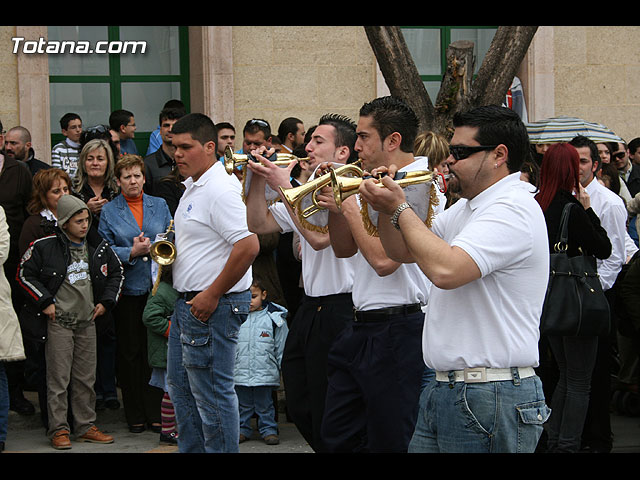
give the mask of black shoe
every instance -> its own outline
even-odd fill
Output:
[[[106,406],[105,401],[102,399],[98,399],[96,400],[95,409],[96,411],[100,411],[105,410]]]
[[[35,407],[25,398],[23,396],[10,399],[10,410],[14,411],[21,415],[31,415],[35,414]]]
[[[177,433],[173,432],[174,433],[166,434],[164,433],[160,433],[160,438],[159,443],[162,444],[177,445]]]
[[[0,442],[0,453],[2,453],[4,451],[5,447],[5,442]]]
[[[141,433],[145,431],[146,429],[145,425],[143,424],[139,424],[141,425],[129,425],[129,431],[132,433]]]
[[[148,427],[152,432],[157,433],[161,433],[162,431],[162,426],[160,425],[149,424]]]
[[[104,403],[106,407],[107,408],[111,410],[118,410],[120,407],[120,402],[116,399],[109,399],[104,402]]]

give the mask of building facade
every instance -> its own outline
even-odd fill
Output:
[[[309,129],[323,113],[334,112],[356,119],[360,105],[388,91],[362,26],[229,26],[145,27],[86,27],[0,26],[0,118],[5,130],[19,124],[31,130],[36,157],[48,162],[52,143],[60,135],[58,117],[77,106],[86,126],[107,122],[109,111],[122,107],[135,113],[139,151],[143,149],[164,102],[174,97],[184,100],[190,111],[208,114],[215,122],[227,121],[237,126],[236,148],[240,148],[242,126],[251,118],[267,119],[275,132],[281,120],[292,115],[301,119]],[[518,73],[523,87],[529,121],[560,115],[569,115],[604,124],[628,141],[640,134],[632,112],[639,105],[640,51],[633,40],[640,26],[541,26],[537,32]],[[408,46],[433,100],[435,96],[446,42],[469,37],[477,43],[478,64],[496,27],[404,27]],[[130,40],[145,40],[150,53],[107,54],[93,55],[78,53],[72,56],[55,52],[55,41],[87,39],[93,44],[101,40],[115,43]],[[37,53],[37,40],[44,39],[51,53]]]

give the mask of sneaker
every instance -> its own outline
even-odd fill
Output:
[[[84,442],[97,443],[104,444],[113,443],[114,439],[109,435],[107,435],[99,431],[95,425],[90,427],[88,431],[83,435],[77,438],[78,441]]]
[[[273,435],[269,435],[265,436],[263,440],[264,440],[266,445],[278,445],[279,443],[279,438],[277,435],[271,434]]]
[[[35,408],[23,395],[17,395],[10,398],[10,410],[14,411],[21,415],[25,415],[26,416],[35,414]]]
[[[166,433],[160,433],[160,438],[159,443],[162,444],[177,445],[177,432],[173,432],[168,434]]]
[[[59,450],[68,449],[72,449],[71,443],[69,437],[69,430],[57,430],[53,435],[51,442],[53,448]]]

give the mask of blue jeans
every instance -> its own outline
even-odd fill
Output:
[[[543,429],[543,423],[549,418],[550,410],[546,405],[541,382],[537,375],[528,378],[482,383],[475,383],[431,381],[420,395],[420,410],[414,434],[409,447],[409,453],[533,453]]]
[[[278,427],[275,418],[275,407],[272,394],[274,387],[270,386],[257,386],[253,387],[236,385],[235,388],[238,396],[240,420],[240,433],[249,438],[252,433],[251,419],[254,413],[257,415],[257,426],[261,437],[263,438],[268,435],[278,435]]]
[[[250,302],[250,291],[224,295],[219,301],[217,308],[206,322],[201,322],[190,313],[190,308],[181,297],[176,301],[168,343],[167,375],[169,394],[173,402],[178,430],[178,445],[180,453],[193,453],[214,452],[235,453],[239,451],[239,410],[237,397],[234,387],[234,374],[237,339],[240,326],[247,319]]]

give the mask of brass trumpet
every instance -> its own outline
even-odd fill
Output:
[[[163,239],[153,243],[150,248],[150,255],[152,259],[158,263],[159,267],[152,291],[152,295],[156,295],[155,294],[159,285],[163,267],[170,265],[176,260],[177,250],[174,243],[175,239],[174,220],[171,220]]]
[[[299,186],[286,189],[280,186],[280,189],[283,195],[293,210],[299,210],[301,201],[308,195],[311,195],[311,204],[299,213],[305,219],[323,209],[318,204],[317,199],[317,195],[320,190],[326,186],[332,183],[332,176],[338,176],[346,178],[350,174],[360,178],[363,174],[363,170],[356,164],[361,160],[357,160],[356,162],[349,164],[342,165],[315,179]]]
[[[337,170],[329,172],[331,178],[331,182],[334,199],[339,210],[343,201],[350,196],[357,193],[362,182],[369,178],[380,178],[371,176],[362,176],[358,178],[339,176]],[[440,173],[427,170],[421,170],[419,171],[397,172],[393,179],[404,189],[406,186],[432,182],[439,177],[442,179],[443,185],[440,189],[446,188],[446,176]],[[384,188],[386,187],[380,182],[375,185]]]
[[[252,154],[244,154],[234,153],[230,146],[227,146],[224,153],[224,168],[230,176],[238,166],[246,165],[250,161],[259,162]],[[300,158],[292,154],[280,153],[271,155],[273,156],[267,158],[275,164],[281,166],[287,166],[294,161],[308,161],[309,157]]]

